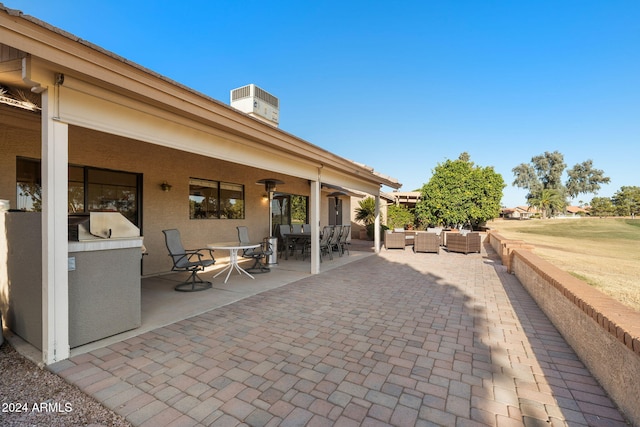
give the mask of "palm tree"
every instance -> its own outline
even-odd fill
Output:
[[[375,200],[371,196],[359,201],[359,206],[356,210],[355,220],[362,223],[365,227],[367,234],[368,238],[373,238],[375,225],[374,225],[376,217],[376,204]],[[382,226],[380,227],[387,228]]]
[[[542,213],[543,218],[547,218],[547,212],[553,213],[559,211],[564,208],[565,201],[561,195],[559,190],[553,189],[542,189],[538,194],[529,198],[528,201],[529,206],[538,208]]]
[[[362,222],[365,226],[365,227],[375,222],[376,213],[375,210],[375,201],[371,196],[359,201],[359,206],[356,210],[356,215],[355,217],[356,221]]]

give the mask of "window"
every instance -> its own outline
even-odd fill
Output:
[[[68,169],[68,213],[83,213],[93,211],[115,211],[119,212],[140,228],[140,194],[142,174],[70,165]],[[41,164],[40,160],[17,158],[17,208],[26,211],[42,211],[41,186]]]
[[[244,219],[244,185],[192,178],[189,182],[189,195],[190,219]]]
[[[137,183],[137,174],[91,168],[86,168],[86,204],[85,211],[115,211],[119,212],[137,225],[138,206]]]
[[[16,168],[17,194],[17,209],[27,211],[42,211],[41,174],[40,161],[28,159],[18,158]]]
[[[308,211],[308,197],[306,196],[294,195],[282,193],[275,193],[272,202],[272,224],[309,224]]]

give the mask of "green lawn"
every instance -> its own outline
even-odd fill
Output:
[[[540,256],[636,310],[640,311],[640,219],[608,218],[568,218],[563,219],[529,220],[494,220],[488,224],[492,229],[496,229],[506,238],[523,240],[535,246],[534,252]]]

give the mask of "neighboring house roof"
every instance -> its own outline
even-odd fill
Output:
[[[567,206],[566,208],[567,212],[572,214],[581,213],[587,213],[587,209],[577,206]]]
[[[385,197],[394,202],[400,204],[414,204],[421,200],[421,191],[400,192],[402,191],[394,191],[392,192],[388,192],[384,193]]]
[[[515,206],[517,207],[507,208],[502,208],[501,212],[502,212],[503,215],[525,215],[523,216],[531,215],[537,213],[538,213],[538,209],[534,207],[524,206]]]

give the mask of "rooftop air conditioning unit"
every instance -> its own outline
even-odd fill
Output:
[[[279,122],[279,99],[253,84],[252,84],[231,90],[231,106],[241,111],[277,127]]]

